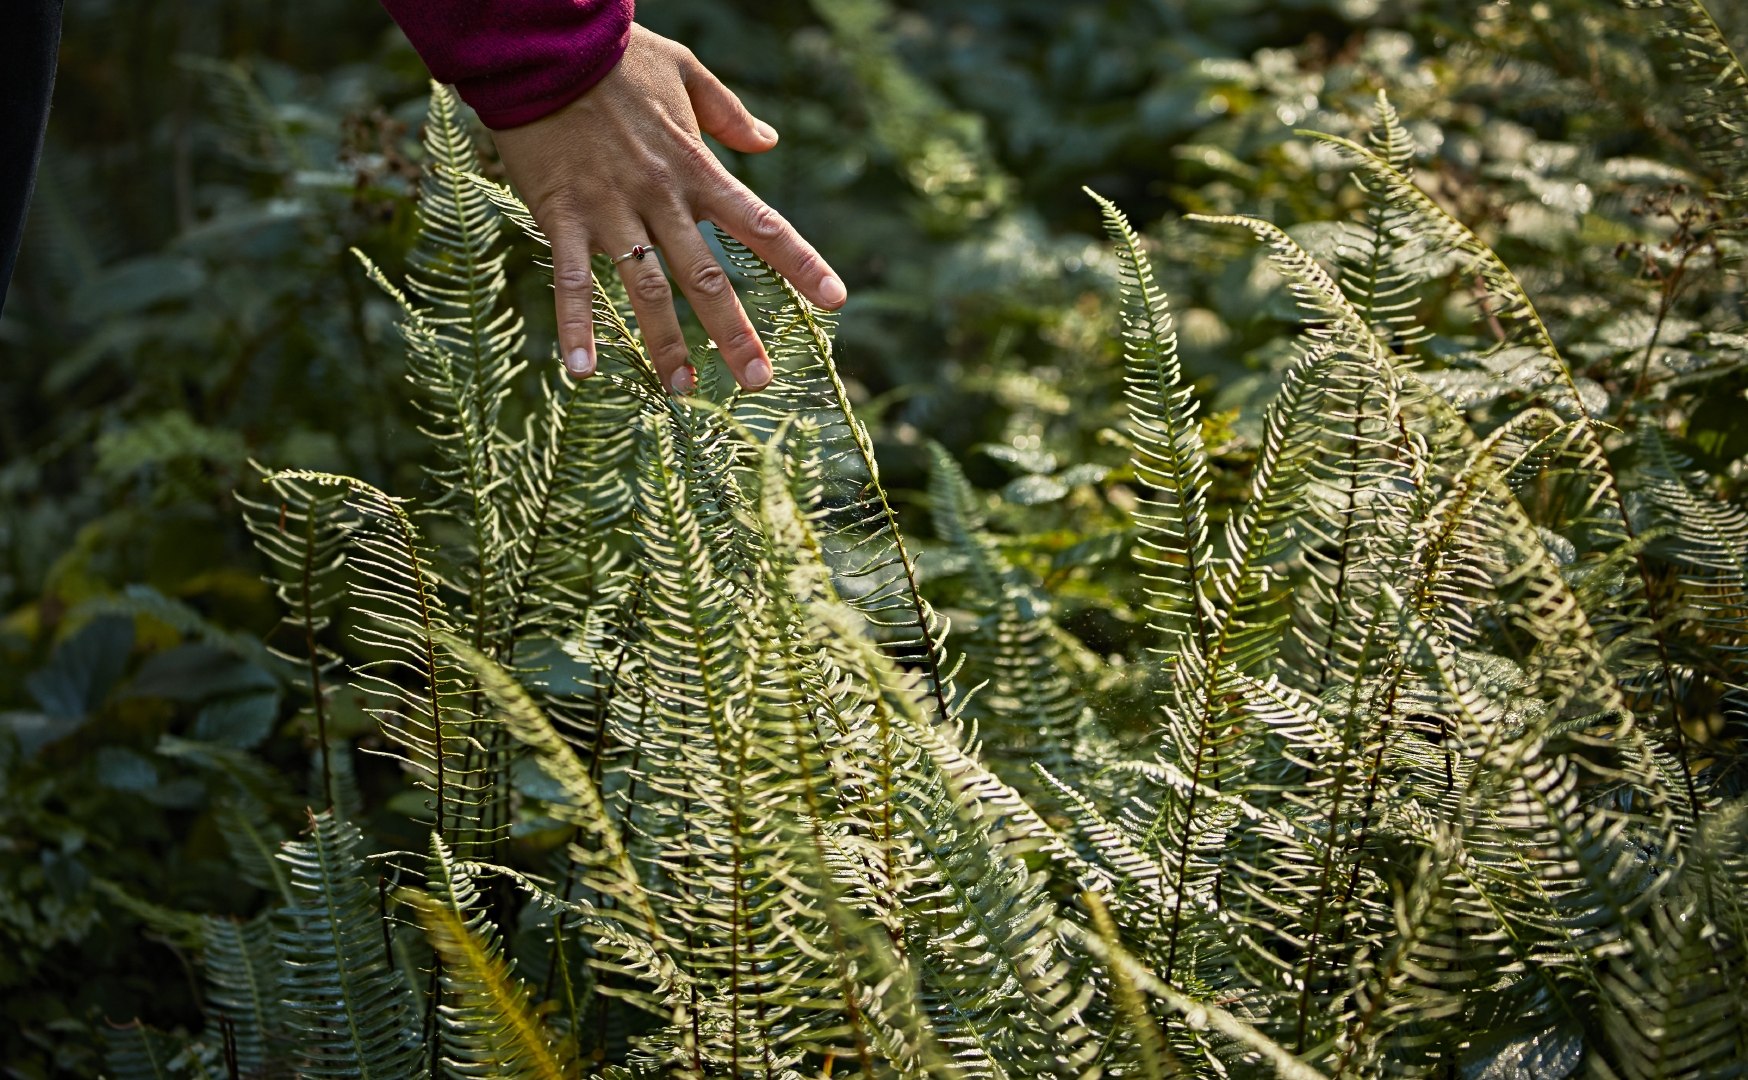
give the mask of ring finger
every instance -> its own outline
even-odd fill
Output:
[[[649,232],[641,222],[634,219],[606,233],[610,238],[608,254],[616,260],[616,267],[627,290],[645,347],[662,385],[675,393],[689,393],[695,388],[696,374],[689,361],[689,352],[674,309],[672,291],[657,252],[647,251],[640,257],[626,254],[650,246]]]

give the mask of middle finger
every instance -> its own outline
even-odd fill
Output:
[[[663,251],[679,285],[740,385],[749,390],[760,390],[772,380],[772,365],[732,286],[731,279],[703,239],[695,223],[686,217],[656,230]]]

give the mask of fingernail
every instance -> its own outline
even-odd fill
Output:
[[[745,385],[750,389],[760,389],[767,385],[772,377],[772,371],[770,363],[763,358],[755,358],[746,365],[744,372]]]
[[[567,355],[564,362],[566,368],[573,376],[581,378],[593,374],[596,365],[595,358],[591,349],[581,346],[571,350]]]
[[[844,303],[847,299],[847,291],[843,282],[837,276],[828,274],[820,284],[819,290],[822,301],[828,307],[836,307]]]
[[[671,377],[670,384],[673,391],[679,394],[691,394],[695,387],[696,379],[695,370],[689,365],[677,370]]]
[[[774,128],[767,123],[761,120],[755,120],[755,130],[760,137],[767,141],[774,142],[779,138]]]

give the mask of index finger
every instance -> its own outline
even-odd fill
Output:
[[[828,309],[840,308],[847,300],[847,288],[823,258],[778,212],[760,199],[747,187],[724,170],[713,180],[712,187],[698,207],[704,217],[717,224],[763,259],[813,303]]]

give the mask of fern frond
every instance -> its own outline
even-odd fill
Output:
[[[405,1079],[419,1069],[421,1059],[413,997],[386,954],[387,938],[373,887],[366,883],[364,865],[356,850],[363,839],[357,828],[327,812],[311,815],[308,840],[286,842],[280,856],[291,871],[291,889],[297,904],[282,911],[278,943],[283,967],[287,1021],[301,1074],[312,1077]]]
[[[209,916],[203,917],[203,955],[208,991],[205,1013],[229,1033],[238,1069],[243,1075],[261,1075],[286,1057],[287,1018],[283,995],[282,956],[276,951],[273,934],[275,915],[270,911],[247,921]]]
[[[168,1033],[160,1032],[137,1021],[127,1025],[109,1028],[103,1036],[104,1064],[113,1080],[177,1080],[181,1078],[199,1078],[203,1080],[218,1080],[218,1064],[210,1050]]]
[[[490,845],[506,823],[493,801],[507,798],[507,786],[498,782],[505,749],[477,715],[467,678],[438,646],[439,636],[460,632],[441,595],[441,583],[422,536],[402,502],[361,481],[326,473],[287,471],[273,476],[345,491],[347,510],[356,517],[348,538],[348,573],[353,604],[365,618],[352,628],[353,639],[370,659],[356,667],[357,684],[381,704],[371,710],[395,751],[389,754],[407,768],[415,783],[432,793],[431,822],[457,850],[470,853],[479,845]]]
[[[758,437],[774,431],[786,421],[808,420],[815,427],[824,491],[820,529],[842,597],[869,620],[886,650],[921,669],[939,718],[952,716],[953,674],[947,658],[945,624],[919,590],[920,573],[881,477],[870,434],[855,413],[832,352],[831,316],[814,307],[746,247],[718,230],[724,249],[747,284],[745,297],[773,360],[775,375],[772,385],[757,395],[740,395],[733,403],[734,416]]]
[[[1136,557],[1145,570],[1152,626],[1164,639],[1161,649],[1167,658],[1210,637],[1211,552],[1208,541],[1207,465],[1191,387],[1183,384],[1174,323],[1140,239],[1116,205],[1087,189],[1099,208],[1119,260],[1125,366],[1124,378],[1136,475],[1151,491],[1136,514],[1138,530]]]
[[[280,621],[297,652],[285,645],[269,646],[271,652],[298,670],[298,679],[309,698],[315,736],[323,758],[320,792],[329,808],[336,801],[331,767],[327,760],[329,698],[335,686],[341,662],[327,636],[333,613],[342,599],[344,587],[344,551],[349,527],[342,492],[323,492],[319,487],[284,477],[273,479],[263,477],[271,496],[258,502],[239,493],[235,495],[257,549],[268,560],[273,588],[285,614]]]
[[[1285,1080],[1328,1080],[1323,1073],[1301,1061],[1288,1050],[1218,1004],[1189,997],[1164,982],[1117,945],[1109,944],[1100,934],[1075,927],[1070,933],[1089,953],[1113,967],[1121,969],[1125,978],[1150,997],[1159,1001],[1194,1030],[1209,1029],[1229,1040],[1234,1047]]]
[[[1682,111],[1686,129],[1704,163],[1716,172],[1721,181],[1720,194],[1741,212],[1748,201],[1748,68],[1704,0],[1625,0],[1626,7],[1653,10],[1662,17],[1656,32],[1673,46],[1673,69],[1687,89]],[[1741,229],[1745,221],[1737,220],[1732,226]]]
[[[650,945],[663,952],[670,948],[645,886],[632,863],[619,828],[591,774],[527,692],[511,674],[460,639],[451,635],[441,640],[445,648],[466,666],[490,701],[510,734],[534,752],[543,770],[558,784],[565,796],[565,820],[582,830],[593,849],[576,846],[585,872],[585,883],[594,891],[613,900],[634,917],[629,929],[644,936]]]
[[[413,908],[415,920],[423,927],[440,960],[441,986],[447,999],[440,1006],[443,1061],[454,1075],[560,1080],[575,1073],[569,1055],[533,1011],[533,998],[527,986],[514,975],[512,965],[504,958],[495,926],[489,923],[469,871],[458,864],[440,837],[432,834],[428,891],[403,890],[399,898]]]
[[[1462,270],[1476,279],[1485,311],[1514,332],[1495,348],[1522,347],[1537,371],[1528,384],[1547,395],[1550,403],[1567,415],[1586,418],[1592,411],[1543,319],[1518,278],[1488,244],[1426,194],[1392,162],[1371,149],[1344,137],[1304,130],[1301,134],[1338,148],[1366,172],[1378,191],[1399,209],[1416,234],[1461,260]]]
[[[1416,318],[1418,275],[1414,269],[1425,260],[1412,220],[1390,199],[1388,189],[1362,172],[1355,177],[1366,196],[1365,222],[1343,221],[1343,243],[1340,249],[1340,284],[1381,341],[1400,356],[1424,343],[1432,335]],[[1415,154],[1414,140],[1387,95],[1380,90],[1374,109],[1374,121],[1367,139],[1372,150],[1398,172],[1407,175]]]
[[[980,614],[978,623],[962,640],[970,674],[984,685],[965,715],[977,722],[986,744],[1002,757],[1044,761],[1056,772],[1066,772],[1075,731],[1087,710],[1084,701],[1066,672],[1072,669],[1055,634],[1047,600],[1035,593],[1008,562],[985,530],[975,494],[956,461],[940,446],[931,444],[930,502],[937,533],[964,557],[971,584],[968,601]]]

